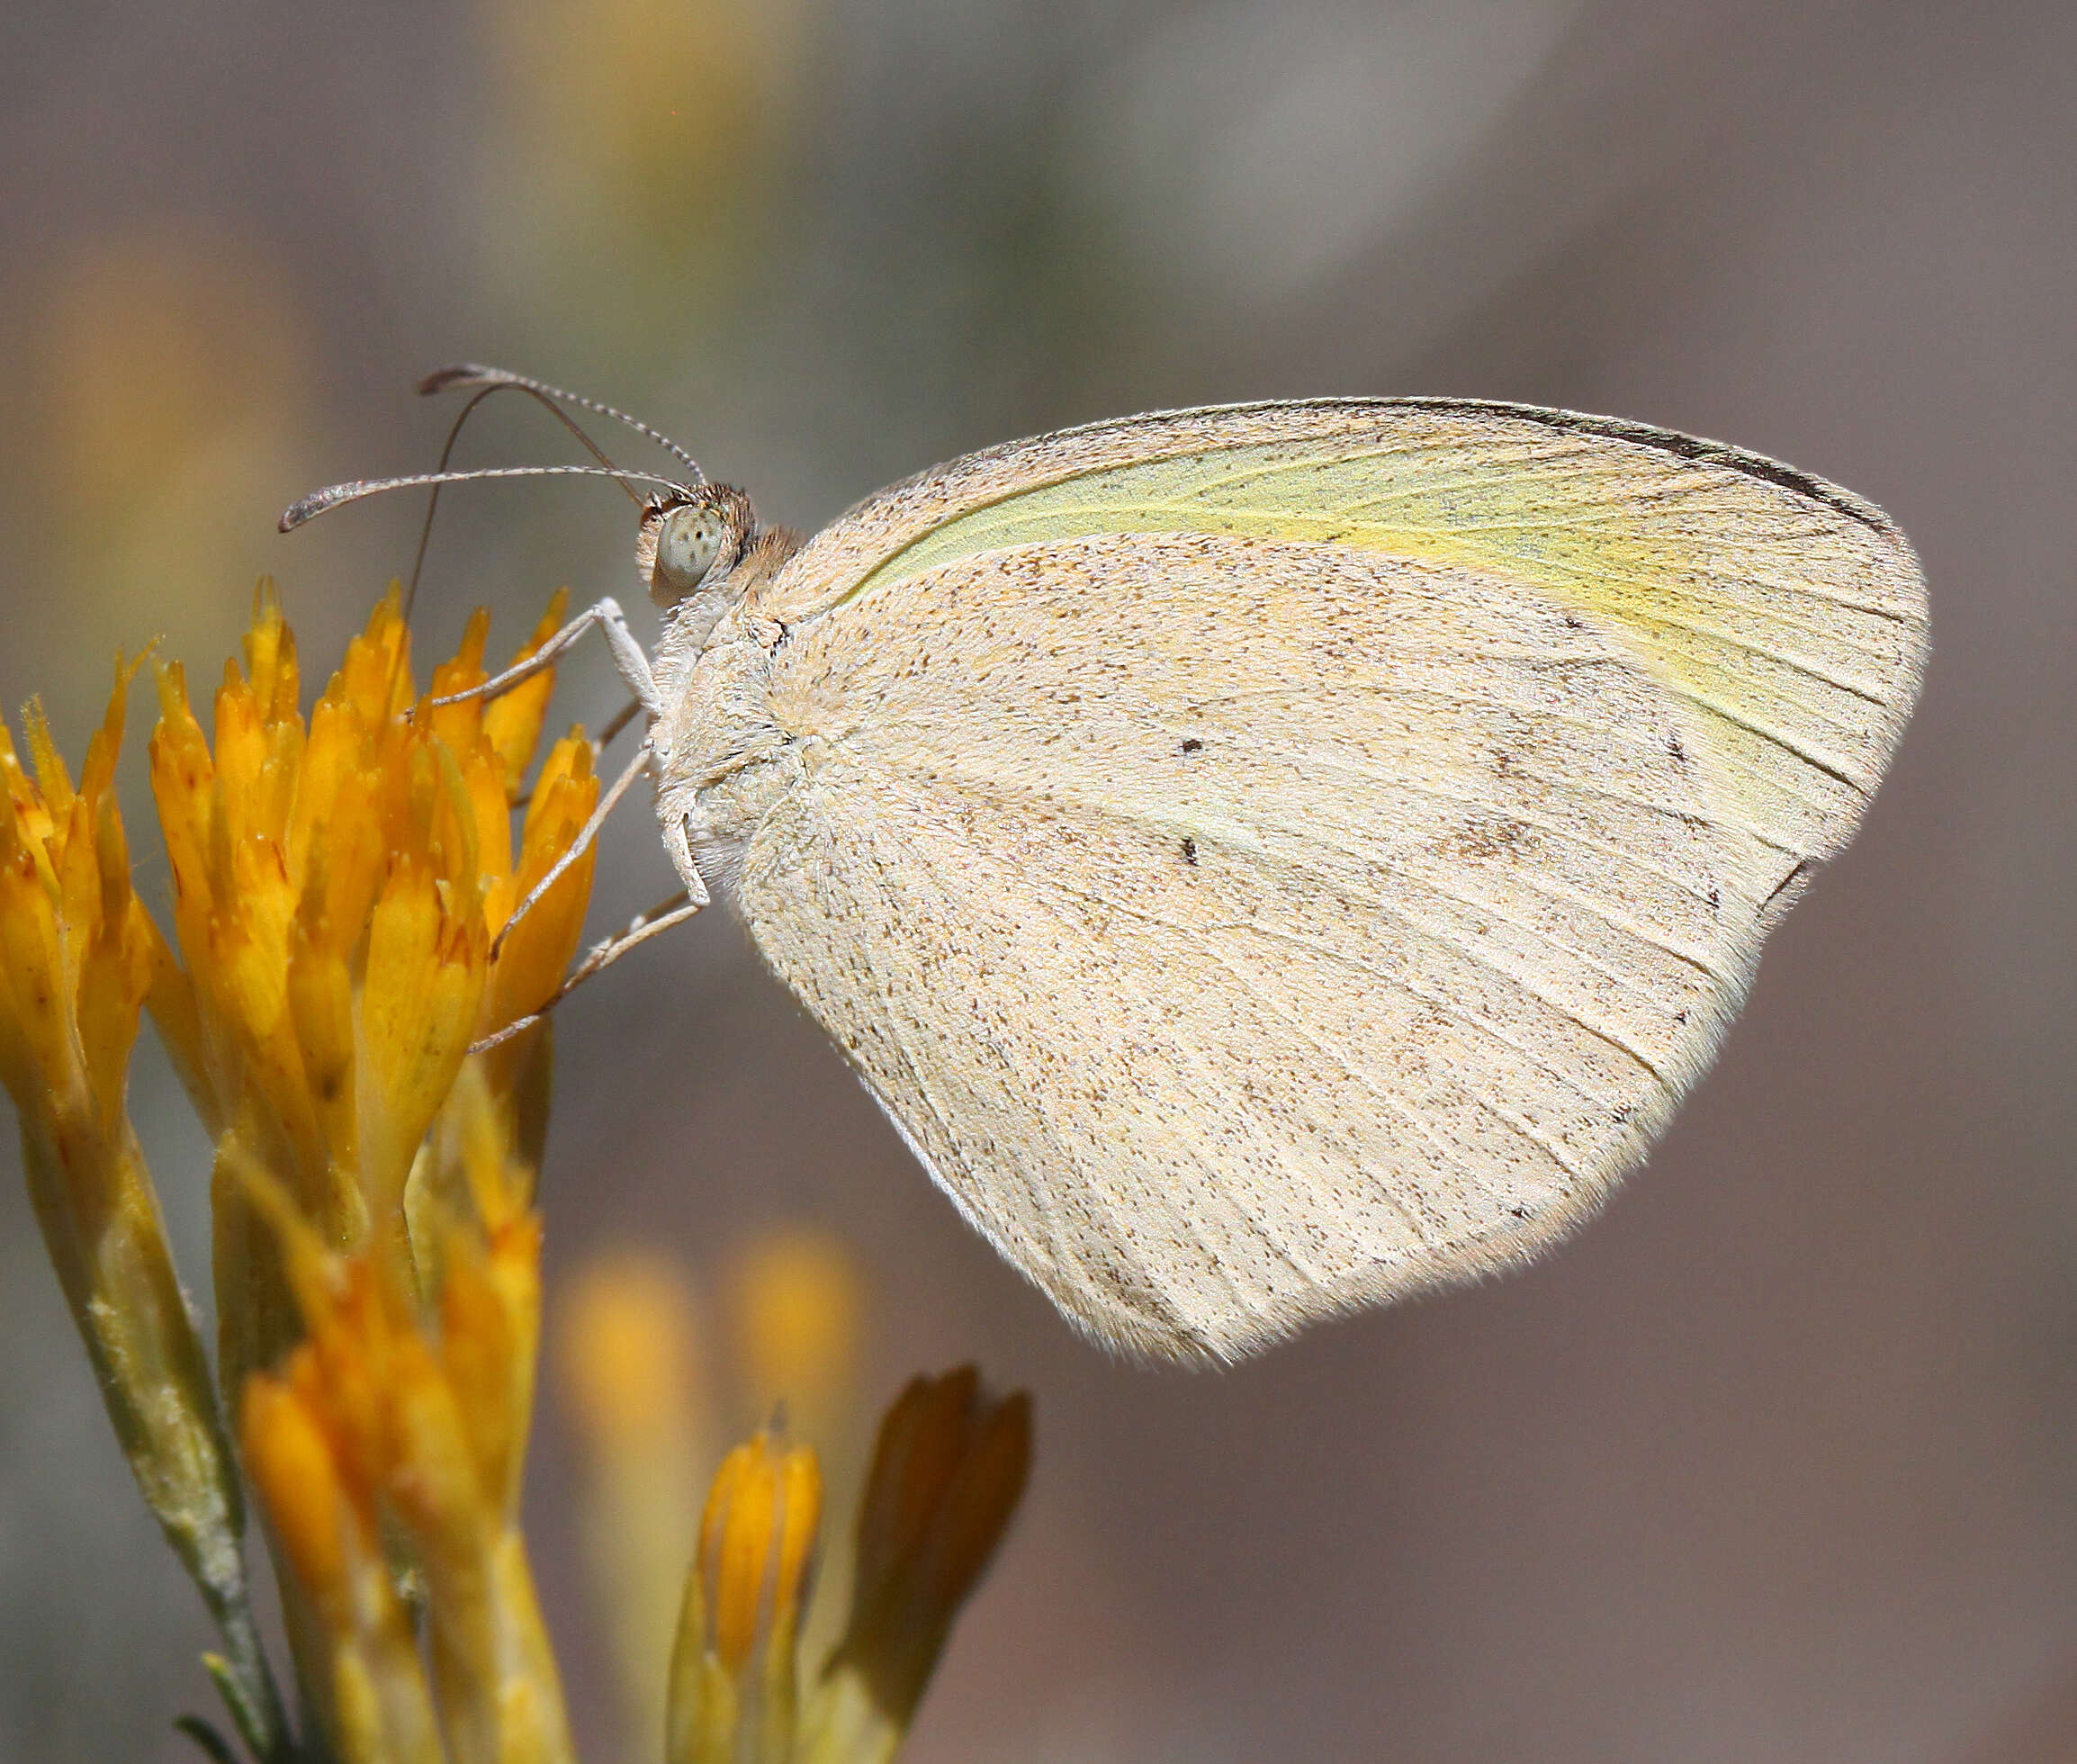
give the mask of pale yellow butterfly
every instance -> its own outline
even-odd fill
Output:
[[[1846,844],[1901,735],[1927,653],[1924,585],[1911,547],[1883,512],[1841,489],[1749,453],[1638,424],[1508,404],[1412,399],[1298,401],[1152,413],[970,454],[868,499],[807,542],[759,524],[742,493],[692,478],[644,506],[638,566],[667,622],[646,658],[610,601],[579,618],[544,655],[598,626],[647,715],[647,739],[621,783],[647,775],[691,913],[717,891],[737,910],[767,963],[830,1033],[915,1154],[970,1222],[1087,1333],[1137,1354],[1228,1360],[1319,1317],[1518,1264],[1579,1223],[1643,1154],[1714,1054],[1748,988],[1761,942],[1819,863]],[[473,367],[427,382],[554,390]],[[297,518],[382,486],[363,482],[299,504]]]

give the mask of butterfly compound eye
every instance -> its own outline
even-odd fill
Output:
[[[736,562],[756,525],[748,500],[741,491],[719,485],[704,485],[652,504],[644,512],[637,550],[638,569],[652,598],[661,607],[669,608],[726,574]]]
[[[657,546],[656,572],[660,586],[667,586],[679,595],[696,589],[718,561],[729,536],[727,521],[720,508],[695,506],[678,508],[664,516]]]

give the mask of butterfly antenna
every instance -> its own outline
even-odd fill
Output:
[[[367,497],[397,490],[491,479],[564,475],[585,475],[615,479],[622,483],[646,482],[685,494],[693,487],[658,474],[624,469],[581,465],[549,465],[482,468],[348,482],[322,489],[299,500],[282,515],[277,526],[284,534],[334,508]]]
[[[463,386],[480,387],[511,386],[529,391],[544,399],[574,405],[623,424],[671,453],[692,474],[692,485],[705,484],[706,476],[692,455],[675,441],[628,413],[604,403],[511,372],[478,364],[456,364],[436,371],[421,380],[417,390],[424,396]]]
[[[606,470],[616,471],[613,462],[571,416],[540,390],[515,380],[503,380],[481,387],[461,410],[451,426],[435,471],[445,473],[464,424],[479,405],[499,391],[510,390],[526,392],[564,426]],[[428,546],[443,487],[436,483],[432,489],[401,605],[404,617],[409,619]],[[622,487],[638,506],[641,500],[625,482]]]

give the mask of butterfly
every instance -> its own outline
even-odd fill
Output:
[[[651,654],[608,599],[577,618],[528,669],[598,628],[642,707],[647,737],[609,797],[646,777],[686,897],[670,922],[723,897],[964,1217],[1089,1336],[1143,1357],[1230,1361],[1318,1318],[1521,1264],[1579,1225],[1641,1159],[1713,1058],[1749,986],[1761,944],[1820,865],[1848,842],[1902,734],[1928,653],[1925,583],[1909,543],[1882,511],[1844,490],[1758,455],[1642,424],[1506,403],[1416,398],[1317,400],[1159,412],[1082,427],[966,455],[867,499],[805,543],[693,467],[642,506],[636,573],[664,615]],[[519,376],[465,366],[426,385],[519,386],[623,417]],[[283,525],[353,496],[416,479],[343,485],[299,505]]]

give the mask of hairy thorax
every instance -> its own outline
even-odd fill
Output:
[[[744,845],[762,817],[805,776],[805,760],[797,732],[782,727],[774,714],[771,686],[774,665],[788,637],[787,627],[758,608],[758,595],[734,595],[697,647],[688,643],[675,666],[660,670],[659,682],[666,704],[655,735],[663,760],[657,809],[666,831],[682,821],[703,881],[718,894],[733,896]]]

